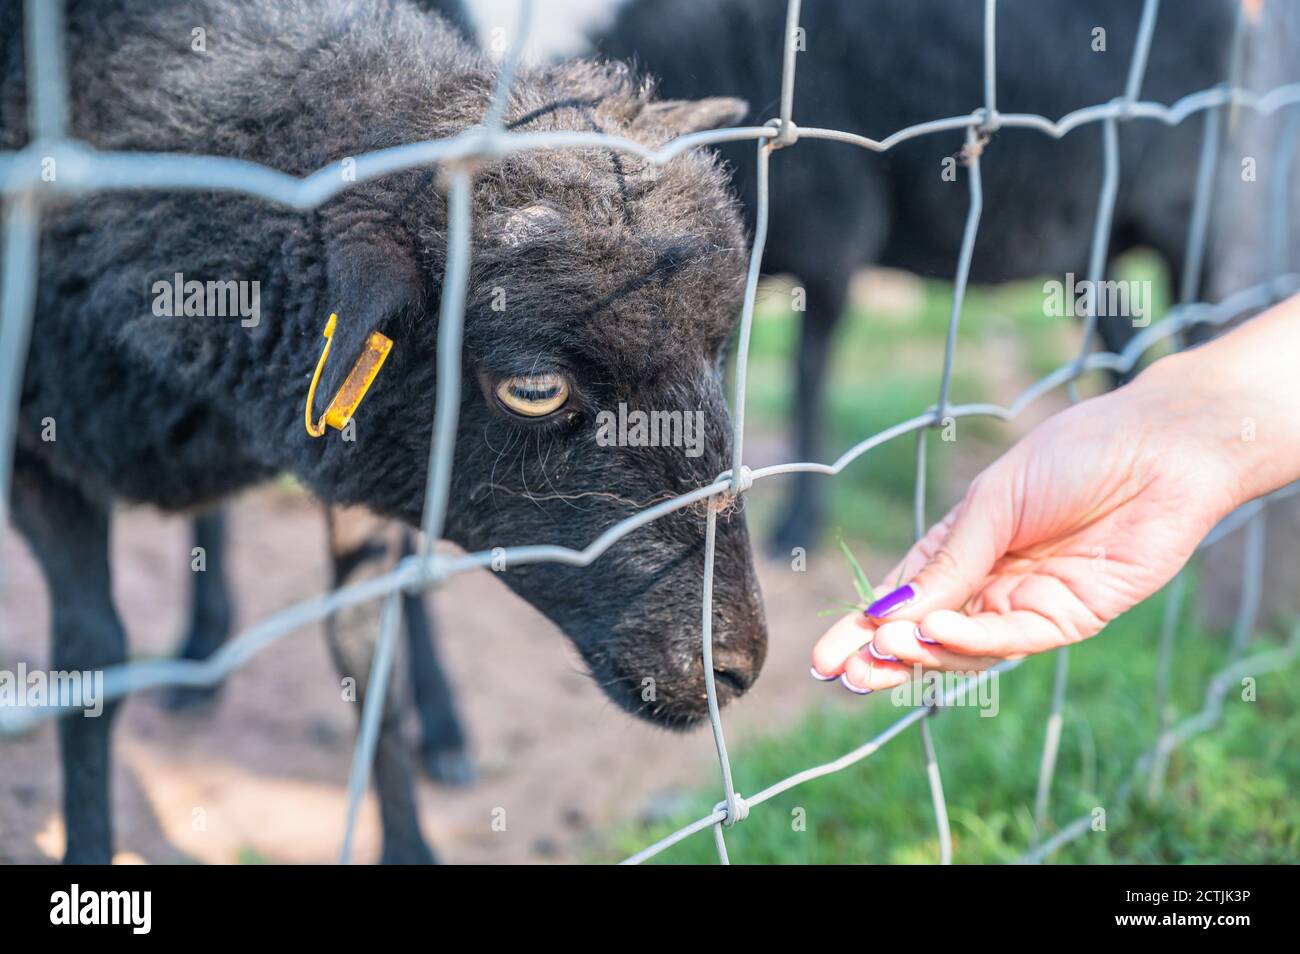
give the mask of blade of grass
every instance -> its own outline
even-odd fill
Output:
[[[854,586],[863,603],[868,605],[876,600],[874,591],[865,573],[845,542],[842,531],[837,531],[837,543],[850,565],[854,575]]]
[[[849,603],[845,601],[836,601],[841,608],[828,608],[818,611],[818,617],[843,614],[844,610],[855,611],[860,611],[864,609],[866,604],[862,603],[856,604]]]

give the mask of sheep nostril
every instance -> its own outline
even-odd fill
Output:
[[[752,678],[732,670],[715,668],[714,672],[715,684],[719,689],[725,689],[738,696],[746,692],[752,682]]]
[[[740,646],[734,644],[714,645],[711,656],[714,678],[720,701],[728,701],[742,695],[750,689],[755,681],[762,663],[762,652],[747,646]],[[695,671],[703,677],[702,668]]]

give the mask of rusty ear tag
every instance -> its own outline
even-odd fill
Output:
[[[323,332],[326,343],[318,361],[307,395],[304,418],[307,434],[312,437],[322,437],[327,425],[341,431],[353,416],[382,367],[393,345],[392,340],[376,330],[368,336],[363,350],[336,394],[332,398],[324,413],[313,424],[312,413],[317,386],[331,350],[333,334],[337,323],[337,315],[332,313]]]

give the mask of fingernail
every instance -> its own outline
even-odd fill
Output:
[[[881,653],[874,647],[874,640],[867,643],[867,649],[870,655],[879,661],[899,662],[898,657]]]
[[[810,673],[812,677],[820,681],[826,682],[833,681],[838,677],[834,675],[824,675],[817,671],[815,667],[810,667]]]
[[[864,612],[866,616],[874,618],[882,618],[899,609],[915,601],[919,596],[918,590],[911,584],[905,584],[872,603]]]
[[[928,645],[935,646],[940,645],[939,641],[931,639],[925,636],[918,624],[915,636],[918,642]]]
[[[848,680],[846,674],[839,677],[842,686],[854,694],[863,695],[871,694],[873,690],[868,688],[864,689],[859,688],[851,684]]]

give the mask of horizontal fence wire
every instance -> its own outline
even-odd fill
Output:
[[[1188,329],[1222,327],[1300,290],[1300,275],[1287,271],[1284,199],[1273,203],[1273,277],[1211,303],[1193,301],[1202,271],[1223,109],[1247,109],[1266,117],[1300,102],[1300,82],[1276,87],[1259,96],[1231,79],[1167,105],[1138,100],[1158,14],[1159,0],[1145,0],[1125,88],[1119,98],[1060,116],[997,112],[995,0],[984,0],[984,105],[967,114],[915,124],[878,139],[847,131],[796,126],[793,113],[800,1],[788,0],[779,116],[766,125],[713,130],[681,136],[656,149],[619,136],[587,132],[508,133],[502,125],[533,12],[530,0],[520,0],[517,33],[501,65],[482,125],[448,138],[401,145],[355,157],[355,173],[343,178],[336,162],[300,178],[248,161],[215,156],[100,151],[68,135],[61,0],[26,0],[25,19],[30,143],[19,151],[0,154],[0,193],[4,200],[4,253],[0,270],[0,508],[6,521],[22,374],[30,338],[38,277],[39,225],[43,205],[96,192],[131,189],[216,190],[252,196],[296,210],[313,210],[353,185],[405,170],[438,164],[446,173],[449,242],[439,319],[436,402],[420,549],[383,575],[295,604],[250,626],[204,661],[170,659],[133,661],[104,670],[104,701],[160,686],[214,686],[280,638],[347,608],[382,599],[383,609],[350,776],[341,863],[349,860],[360,800],[366,790],[401,618],[400,593],[435,587],[453,576],[493,564],[511,566],[545,562],[586,567],[621,540],[668,514],[707,500],[701,636],[709,714],[725,792],[714,810],[624,860],[637,864],[711,827],[721,863],[729,860],[723,831],[746,818],[753,806],[866,759],[914,724],[919,725],[924,766],[931,789],[941,863],[953,857],[938,751],[929,724],[945,706],[1021,662],[1007,661],[952,685],[934,704],[915,707],[868,741],[830,762],[805,769],[744,798],[733,785],[711,666],[712,589],[718,507],[768,478],[795,473],[837,474],[876,447],[915,433],[917,461],[914,525],[918,538],[925,528],[926,433],[949,419],[982,417],[1010,421],[1046,396],[1096,371],[1128,373],[1159,343],[1183,343]],[[709,484],[668,499],[612,524],[581,550],[541,543],[447,557],[432,550],[446,520],[457,422],[461,343],[471,254],[470,191],[477,165],[516,152],[600,147],[663,165],[692,149],[747,139],[756,143],[757,193],[756,219],[736,354],[733,466]],[[747,361],[769,215],[770,153],[810,139],[841,143],[880,153],[918,137],[964,130],[969,203],[955,277],[939,395],[930,409],[857,442],[832,462],[793,462],[752,469],[742,463]],[[1087,315],[1079,355],[1031,385],[1008,405],[950,403],[956,337],[983,205],[980,168],[982,147],[1000,128],[1027,128],[1058,139],[1088,124],[1102,123],[1104,172],[1093,233],[1089,277],[1102,277],[1118,178],[1118,124],[1142,120],[1174,126],[1199,113],[1206,119],[1179,302],[1164,319],[1141,329],[1118,354],[1091,350],[1096,314]],[[1154,747],[1139,758],[1115,800],[1124,803],[1142,776],[1157,793],[1172,750],[1218,723],[1226,694],[1240,674],[1281,669],[1300,652],[1300,628],[1286,647],[1235,660],[1211,679],[1201,711],[1175,724],[1167,707],[1174,638],[1184,588],[1179,575],[1165,615],[1155,691],[1159,724]],[[1248,532],[1242,602],[1231,645],[1239,657],[1256,625],[1265,506],[1300,491],[1297,483],[1237,509],[1207,536],[1202,548],[1245,526]],[[1064,651],[1059,659],[1034,815],[1040,840],[1048,828],[1050,790],[1065,698]],[[13,706],[0,709],[0,734],[17,734],[74,708]],[[1021,861],[1040,862],[1089,829],[1085,816],[1032,845]],[[1288,133],[1279,142],[1280,168],[1289,169],[1296,145],[1295,112],[1286,113]],[[41,178],[42,159],[58,162],[57,181]]]

